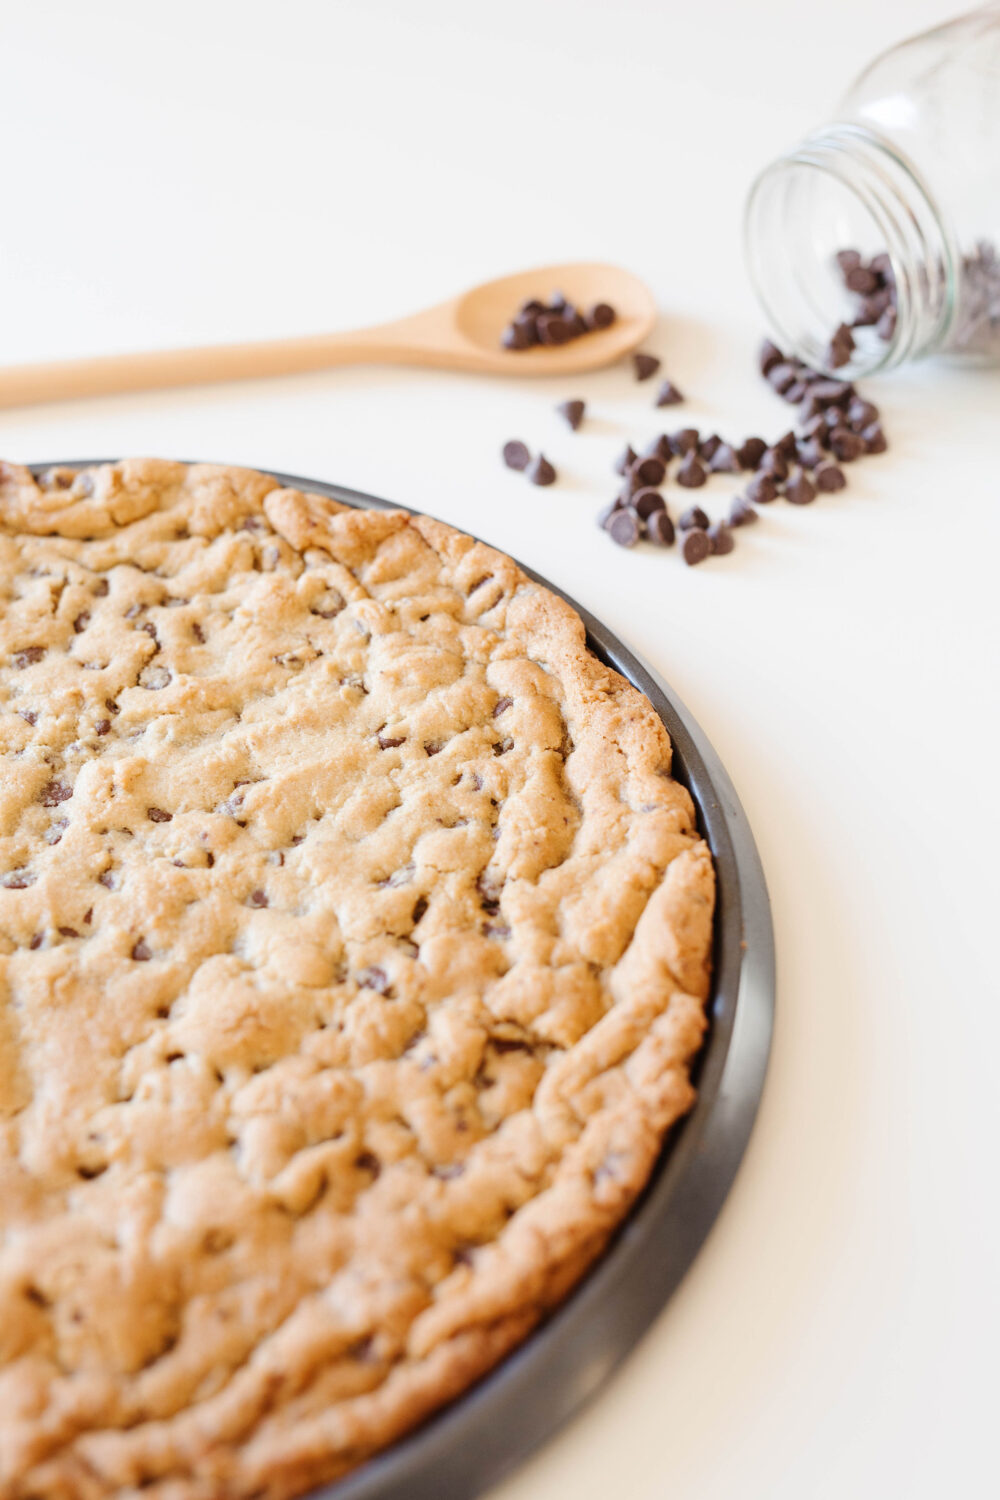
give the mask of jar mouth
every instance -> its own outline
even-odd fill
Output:
[[[851,379],[893,367],[936,348],[945,340],[955,312],[955,253],[929,195],[915,169],[889,143],[861,126],[838,125],[812,136],[762,172],[750,191],[744,225],[746,258],[753,285],[781,347],[814,368],[841,379]],[[847,362],[835,366],[829,359],[830,337],[842,323],[850,327],[859,313],[859,299],[846,288],[836,254],[852,248],[866,258],[886,254],[891,265],[895,326],[889,332],[867,324],[851,328],[855,346]]]

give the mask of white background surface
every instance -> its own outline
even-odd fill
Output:
[[[675,554],[617,551],[592,524],[613,483],[608,464],[626,438],[647,440],[664,425],[626,368],[552,385],[366,369],[234,387],[0,413],[0,454],[21,460],[141,453],[235,461],[331,479],[423,507],[508,549],[564,586],[647,656],[690,706],[728,765],[758,838],[772,893],[781,976],[773,1063],[759,1124],[734,1192],[693,1272],[619,1377],[583,1417],[495,1493],[495,1500],[803,1500],[996,1494],[992,1449],[998,1317],[997,1264],[996,703],[1000,376],[927,367],[871,384],[894,448],[852,471],[849,491],[803,510],[775,504],[728,558],[686,570]],[[405,312],[494,273],[565,258],[617,259],[651,281],[664,312],[653,346],[691,401],[665,417],[734,435],[785,430],[787,412],[754,373],[752,353],[761,328],[741,266],[739,214],[752,172],[828,112],[860,66],[881,46],[948,13],[938,0],[843,1],[821,8],[779,0],[463,4],[458,0],[145,5],[0,2],[0,360],[345,327]],[[543,446],[562,474],[559,486],[539,492],[500,466],[496,450],[511,435]],[[567,395],[585,396],[594,419],[575,436],[551,412]],[[720,512],[730,491],[718,480],[697,498]]]

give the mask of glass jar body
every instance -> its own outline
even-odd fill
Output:
[[[939,351],[970,361],[1000,362],[1000,4],[993,4],[890,49],[873,63],[849,90],[836,122],[819,131],[767,168],[755,182],[747,207],[746,244],[750,273],[765,309],[784,346],[817,367],[831,368],[827,357],[830,335],[841,322],[851,326],[855,346],[840,374],[857,375]],[[872,256],[889,256],[883,283],[892,304],[892,315],[876,324],[859,314],[858,298],[849,291],[838,253],[857,250],[866,266]]]

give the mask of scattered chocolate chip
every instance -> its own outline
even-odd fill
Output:
[[[795,456],[799,464],[805,469],[814,469],[823,459],[823,450],[820,444],[814,439],[798,439]]]
[[[800,378],[796,380],[782,393],[785,400],[790,404],[796,405],[803,400],[807,393],[809,388],[808,382],[804,379]]]
[[[172,814],[158,807],[153,806],[147,808],[147,816],[149,820],[155,823],[167,823],[172,821]]]
[[[248,904],[255,908],[266,908],[269,904],[267,894],[262,890],[258,889],[251,892]]]
[[[629,477],[637,481],[640,486],[656,486],[662,484],[666,473],[666,465],[661,458],[650,455],[636,461],[629,472]]]
[[[784,485],[784,493],[787,500],[791,503],[797,505],[806,505],[815,500],[817,492],[815,486],[801,469],[791,476]]]
[[[755,523],[758,519],[758,515],[753,505],[749,504],[745,498],[735,497],[731,505],[729,515],[729,525],[733,528]]]
[[[665,434],[660,434],[649,443],[644,451],[645,456],[659,458],[667,465],[673,455],[669,437]]]
[[[757,436],[747,438],[744,442],[736,451],[742,470],[755,470],[767,448],[765,441]]]
[[[531,460],[531,454],[527,446],[521,440],[510,440],[504,446],[502,452],[503,461],[507,467],[517,471],[522,471],[527,468]]]
[[[816,488],[820,491],[829,493],[841,490],[847,485],[846,477],[838,465],[827,460],[818,465],[813,477]]]
[[[717,522],[710,526],[707,533],[713,555],[726,555],[732,552],[735,546],[735,540],[729,527],[724,522]]]
[[[789,471],[787,459],[782,451],[773,447],[766,450],[758,467],[758,471],[765,474],[771,474],[778,482],[786,479]]]
[[[710,524],[709,518],[701,507],[694,505],[687,509],[681,514],[678,524],[681,530],[685,531],[695,527],[707,530]]]
[[[870,455],[875,455],[883,453],[887,450],[888,445],[881,425],[876,421],[865,427],[860,435],[865,445],[865,452]]]
[[[616,313],[614,308],[606,303],[596,303],[586,315],[586,323],[590,329],[597,330],[609,327],[616,321]]]
[[[45,648],[41,646],[30,646],[15,653],[12,658],[12,665],[17,670],[22,670],[42,660],[45,655]]]
[[[699,442],[698,451],[699,457],[704,461],[710,464],[715,454],[724,443],[719,434],[711,434]]]
[[[779,394],[785,394],[796,381],[796,372],[792,365],[786,361],[775,364],[769,369],[766,378],[774,390]]]
[[[683,403],[684,397],[678,388],[670,380],[666,380],[661,384],[654,405],[661,408]]]
[[[665,505],[664,499],[657,489],[650,487],[644,487],[636,492],[632,498],[631,505],[642,520],[648,522],[649,517],[656,511],[664,509]]]
[[[705,560],[710,554],[712,550],[712,544],[707,531],[698,527],[694,527],[685,533],[682,544],[682,553],[685,563],[690,566],[698,564]]]
[[[585,401],[578,399],[569,399],[556,407],[557,414],[562,416],[574,431],[579,428],[584,417],[585,411]]]
[[[694,488],[703,486],[706,482],[708,477],[706,469],[699,459],[696,451],[692,450],[685,455],[676,473],[676,482],[684,488]]]
[[[150,961],[152,954],[150,949],[142,938],[136,942],[131,951],[131,957],[133,961],[140,962]]]
[[[729,443],[721,442],[710,459],[709,466],[712,472],[736,474],[740,472],[742,467],[737,453]]]
[[[665,508],[653,512],[646,522],[648,538],[657,545],[667,547],[673,545],[675,538],[675,531],[673,523]]]
[[[624,476],[635,462],[638,456],[634,451],[631,446],[627,444],[623,452],[616,461],[613,467],[615,472]]]
[[[758,366],[761,374],[766,377],[777,364],[784,362],[784,357],[781,351],[770,340],[764,340],[760,347],[758,355]]]
[[[656,356],[643,352],[635,352],[632,357],[636,381],[643,381],[648,380],[660,369],[661,361]]]
[[[836,457],[841,462],[852,462],[865,452],[865,439],[845,426],[839,425],[830,432],[829,439],[829,446]]]
[[[878,408],[872,403],[856,395],[850,402],[847,408],[847,422],[854,431],[860,431],[878,420],[879,416]]]
[[[632,547],[640,540],[641,532],[641,522],[635,511],[627,507],[620,510],[613,515],[607,525],[608,533],[616,544],[623,547]]]
[[[695,452],[699,447],[700,435],[698,429],[689,427],[677,431],[669,436],[672,452],[676,455],[682,457],[691,452]]]
[[[797,446],[797,441],[795,433],[790,430],[783,435],[773,446],[777,451],[781,453],[787,458],[794,458]]]
[[[809,394],[825,407],[834,406],[846,406],[854,394],[854,386],[849,382],[830,379],[820,379],[811,384]]]
[[[540,453],[526,471],[527,477],[531,483],[541,486],[551,485],[556,479],[556,471],[549,461]]]
[[[71,798],[73,794],[71,788],[55,780],[51,780],[43,786],[39,795],[39,801],[43,807],[54,807]]]
[[[381,750],[386,750],[401,747],[406,741],[405,736],[397,737],[386,736],[379,732],[377,736],[377,742]]]
[[[599,526],[603,529],[607,529],[611,518],[624,506],[621,497],[617,497],[600,511],[597,518]]]
[[[777,497],[778,490],[776,478],[769,472],[758,472],[748,483],[746,489],[746,499],[755,504],[767,504],[773,502]]]

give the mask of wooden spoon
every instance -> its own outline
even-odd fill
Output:
[[[167,387],[283,375],[355,363],[407,364],[505,374],[566,376],[609,365],[643,342],[654,325],[656,310],[652,292],[637,278],[618,267],[592,263],[554,265],[499,278],[408,318],[364,330],[222,346],[124,354],[0,368],[0,407]],[[609,328],[587,334],[564,345],[509,352],[500,345],[501,332],[524,300],[535,297],[545,301],[556,289],[581,310],[601,301],[613,305],[618,317]]]

